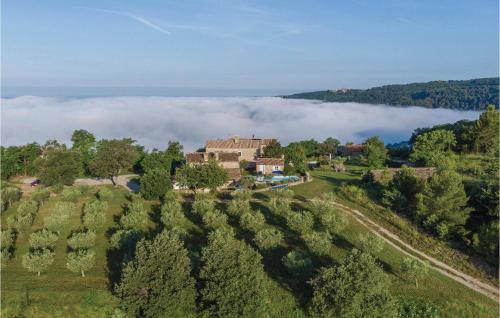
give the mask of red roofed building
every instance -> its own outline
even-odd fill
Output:
[[[342,156],[359,156],[363,154],[363,145],[361,144],[349,144],[347,145],[343,145],[338,147],[338,153]]]
[[[284,158],[258,158],[256,161],[256,169],[257,173],[266,174],[270,174],[276,171],[280,171],[280,172],[284,171],[284,168],[285,162]]]

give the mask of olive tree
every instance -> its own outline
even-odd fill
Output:
[[[53,264],[54,260],[55,253],[54,253],[48,249],[43,249],[39,250],[35,250],[27,253],[23,255],[22,260],[22,266],[30,272],[38,273],[37,274],[39,277],[41,273],[47,271],[49,267]]]
[[[299,276],[306,276],[310,274],[312,270],[313,266],[312,260],[310,256],[303,252],[297,251],[291,251],[285,255],[282,259],[283,264],[289,274]]]
[[[105,211],[109,205],[105,201],[99,200],[93,200],[84,204],[82,222],[84,227],[91,231],[98,232],[104,227],[106,220],[106,216]]]
[[[257,232],[265,226],[265,218],[263,214],[259,211],[251,212],[253,211],[248,211],[241,216],[239,222],[240,226],[245,230],[250,231],[255,233]]]
[[[409,279],[413,279],[415,281],[415,285],[418,289],[418,280],[423,277],[427,275],[429,267],[428,263],[424,262],[422,262],[412,257],[407,257],[403,259],[402,263],[401,268],[403,272]]]
[[[255,235],[254,240],[255,244],[259,247],[260,250],[270,250],[275,248],[279,246],[283,239],[283,234],[279,230],[272,228],[264,229],[258,231]]]
[[[82,249],[87,249],[93,247],[95,244],[96,235],[94,232],[90,231],[85,231],[87,232],[79,232],[73,233],[69,239],[68,240],[68,246],[70,246],[73,250]]]
[[[36,202],[41,206],[43,206],[43,204],[50,196],[50,191],[46,188],[39,188],[37,189],[31,193],[31,199]]]
[[[372,255],[378,254],[379,253],[383,250],[384,246],[384,241],[379,237],[374,235],[366,234],[361,234],[358,239],[360,246],[361,250]]]
[[[314,219],[312,214],[308,212],[304,211],[296,211],[298,212],[293,212],[288,215],[286,219],[287,221],[287,226],[293,231],[300,234],[304,234],[311,231],[314,224]]]
[[[30,235],[29,242],[30,247],[36,249],[43,249],[47,248],[48,249],[53,250],[58,239],[58,234],[51,231],[47,229],[42,229],[42,230],[34,232]]]
[[[78,249],[78,250],[68,253],[66,267],[71,271],[75,273],[81,273],[81,277],[85,277],[85,271],[87,271],[94,267],[96,259],[95,258],[95,251],[88,249]]]

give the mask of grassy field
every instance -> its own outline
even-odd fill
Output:
[[[99,234],[96,242],[97,264],[84,278],[68,270],[65,265],[67,238],[71,231],[81,228],[80,215],[75,215],[72,219],[70,228],[60,235],[56,250],[56,261],[47,273],[43,273],[40,277],[26,271],[21,265],[21,257],[28,249],[29,232],[17,238],[13,257],[2,271],[2,317],[109,317],[117,305],[117,301],[112,294],[109,279],[107,251],[109,247],[109,230]],[[498,317],[498,304],[491,300],[433,271],[419,283],[419,288],[415,288],[414,283],[405,279],[402,275],[400,265],[403,257],[400,252],[386,245],[377,257],[391,279],[393,292],[398,298],[430,303],[439,310],[440,316],[447,317]],[[280,259],[291,249],[309,250],[295,232],[287,228],[285,220],[281,217],[273,214],[268,207],[268,199],[274,194],[266,192],[254,195],[260,200],[252,203],[254,209],[260,209],[266,218],[267,226],[278,228],[286,236],[282,246],[271,253],[262,253],[270,291],[270,317],[303,317],[311,292],[305,281],[299,281],[288,275]],[[325,170],[318,170],[313,173],[315,181],[294,187],[296,198],[292,207],[297,210],[309,209],[305,199],[315,197],[326,191],[337,191],[343,182],[358,183],[359,179],[358,167],[350,167],[350,171],[340,174]],[[352,219],[350,224],[341,234],[334,237],[327,256],[313,257],[315,268],[336,264],[351,248],[358,247],[358,236],[368,231]],[[185,212],[187,219],[184,225],[189,234],[186,244],[192,256],[195,275],[199,267],[199,257],[201,249],[206,242],[207,231],[199,218],[190,212],[189,204],[185,203]],[[116,226],[116,216],[120,215],[125,201],[125,190],[113,189],[114,197],[108,204],[106,228],[110,229]],[[39,211],[32,230],[43,228],[43,218],[51,213],[52,207],[60,199],[56,196],[49,199]],[[151,201],[146,204],[151,213],[150,229],[153,234],[161,229],[158,223],[159,203]],[[238,238],[252,245],[253,234],[242,230],[239,226],[237,218],[229,217],[229,224],[235,229]],[[99,187],[87,188],[78,203],[80,207],[95,194]],[[2,226],[6,225],[6,218],[15,212],[17,204],[2,214]],[[224,203],[220,203],[218,208],[225,209]]]

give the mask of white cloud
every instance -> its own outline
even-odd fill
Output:
[[[359,142],[373,135],[379,135],[388,142],[407,140],[415,128],[456,121],[463,119],[478,119],[479,112],[465,112],[441,109],[427,109],[416,107],[403,108],[351,103],[324,103],[302,100],[290,100],[273,97],[112,97],[88,98],[66,98],[24,96],[8,99],[2,99],[1,114],[2,145],[22,144],[33,141],[43,143],[48,139],[55,139],[68,143],[74,129],[86,129],[94,133],[97,138],[113,138],[132,137],[148,148],[164,148],[169,140],[180,140],[188,151],[202,147],[206,138],[225,138],[233,134],[242,136],[271,137],[279,138],[283,145],[296,140],[314,138],[320,141],[330,136],[335,137],[344,142],[350,141]]]

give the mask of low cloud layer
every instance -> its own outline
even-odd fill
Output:
[[[156,148],[164,148],[169,140],[177,140],[182,142],[187,150],[194,150],[203,146],[206,138],[225,138],[232,135],[279,138],[283,145],[296,140],[313,138],[321,141],[330,136],[337,138],[344,142],[350,141],[360,142],[372,135],[379,135],[387,142],[396,142],[408,139],[415,128],[456,121],[463,119],[478,119],[479,112],[467,112],[439,109],[427,109],[416,107],[400,108],[376,105],[349,103],[324,103],[302,100],[290,100],[272,97],[239,98],[231,97],[223,98],[201,97],[116,97],[94,98],[63,98],[23,96],[10,99],[2,99],[1,112],[2,146],[16,145],[34,141],[42,143],[49,139],[55,139],[69,144],[72,132],[76,129],[85,129],[94,133],[97,138],[114,138],[131,137],[149,149]]]

